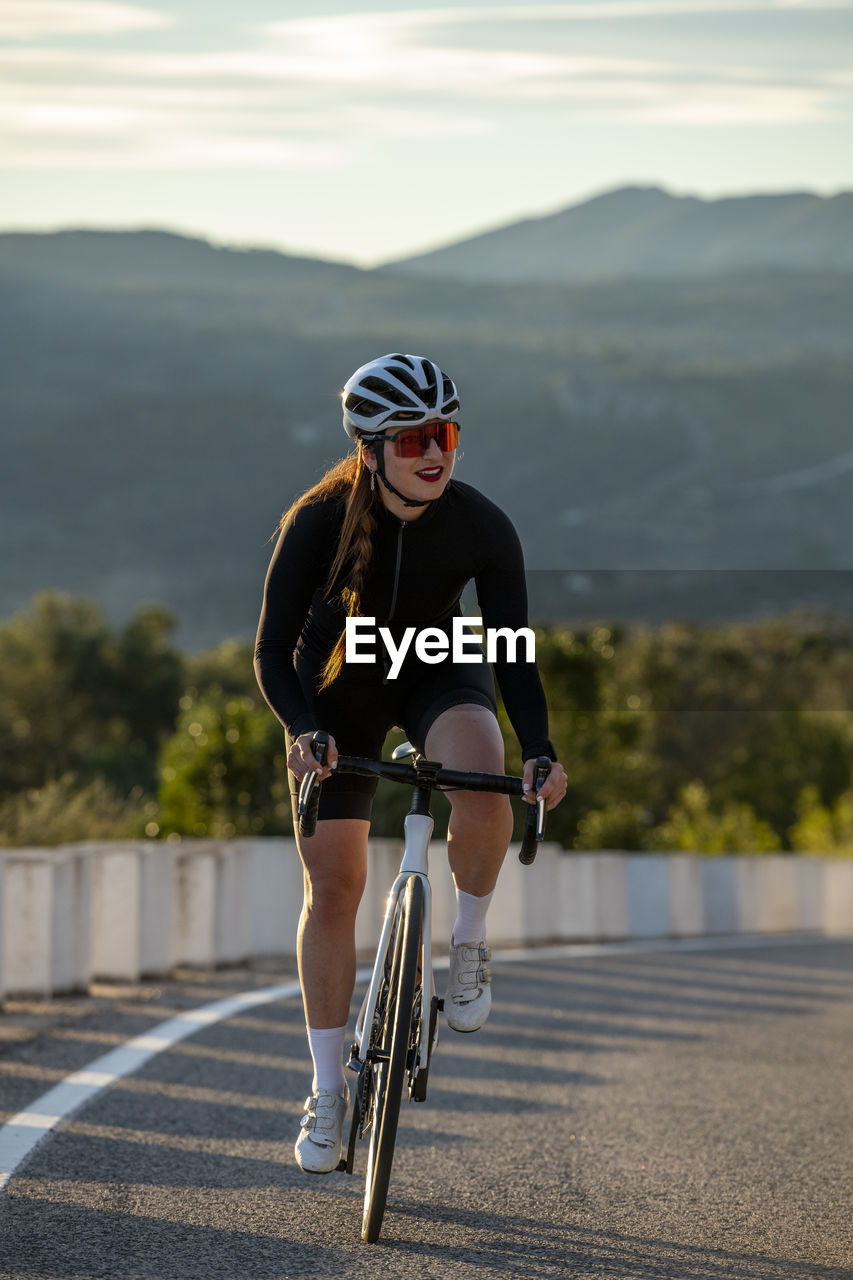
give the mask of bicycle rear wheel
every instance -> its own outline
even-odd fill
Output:
[[[371,1045],[373,1055],[372,1116],[361,1238],[374,1243],[379,1235],[384,1214],[410,1046],[421,943],[424,909],[423,885],[417,876],[411,876],[398,906],[397,919],[386,957],[386,980],[383,1000],[378,1008]]]

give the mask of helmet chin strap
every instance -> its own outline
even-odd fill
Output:
[[[376,473],[385,487],[402,501],[404,506],[422,508],[438,500],[443,495],[438,495],[433,498],[425,498],[417,500],[413,500],[407,497],[394,487],[385,474],[384,449],[374,447],[380,441],[371,441],[369,447],[376,461]]]

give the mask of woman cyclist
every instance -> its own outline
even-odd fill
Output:
[[[355,973],[355,917],[365,883],[369,824],[376,779],[334,774],[338,752],[378,758],[389,728],[400,726],[419,750],[451,769],[503,773],[505,766],[491,668],[480,657],[460,662],[437,658],[443,636],[449,650],[463,587],[473,578],[484,627],[517,629],[528,625],[522,549],[509,518],[475,489],[452,478],[458,435],[459,398],[454,383],[430,360],[406,354],[388,354],[357,369],[342,391],[343,426],[356,447],[285,513],[267,576],[254,664],[262,693],[286,730],[291,789],[295,801],[301,779],[312,768],[323,782],[315,836],[297,840],[304,871],[304,900],[296,949],[315,1078],[294,1152],[305,1172],[328,1173],[339,1164],[348,1094],[343,1072],[343,1051]],[[485,918],[513,827],[509,797],[460,791],[452,794],[447,849],[458,896],[444,1013],[451,1028],[468,1033],[484,1025],[491,1002]],[[522,746],[528,792],[536,755],[556,756],[548,735],[546,703],[536,667],[520,647],[517,662],[499,642],[495,669],[508,714]],[[346,619],[356,616],[388,629],[397,647],[407,628],[431,629],[433,648],[410,646],[399,670],[382,644],[375,645],[376,662],[347,660]],[[550,810],[565,795],[566,774],[556,762],[540,792]],[[312,733],[320,727],[332,735],[324,767],[311,753]]]

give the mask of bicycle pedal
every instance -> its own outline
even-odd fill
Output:
[[[445,1003],[444,998],[440,998],[436,997],[436,1007],[439,1012],[444,1012]]]

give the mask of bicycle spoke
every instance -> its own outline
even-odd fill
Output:
[[[373,1079],[373,1110],[366,1182],[362,1235],[367,1242],[374,1242],[378,1237],[384,1214],[403,1089],[412,1050],[413,1013],[420,955],[423,914],[423,888],[418,876],[413,876],[408,880],[395,934],[392,963],[381,1030],[373,1050],[381,1055],[381,1060],[369,1063]]]

